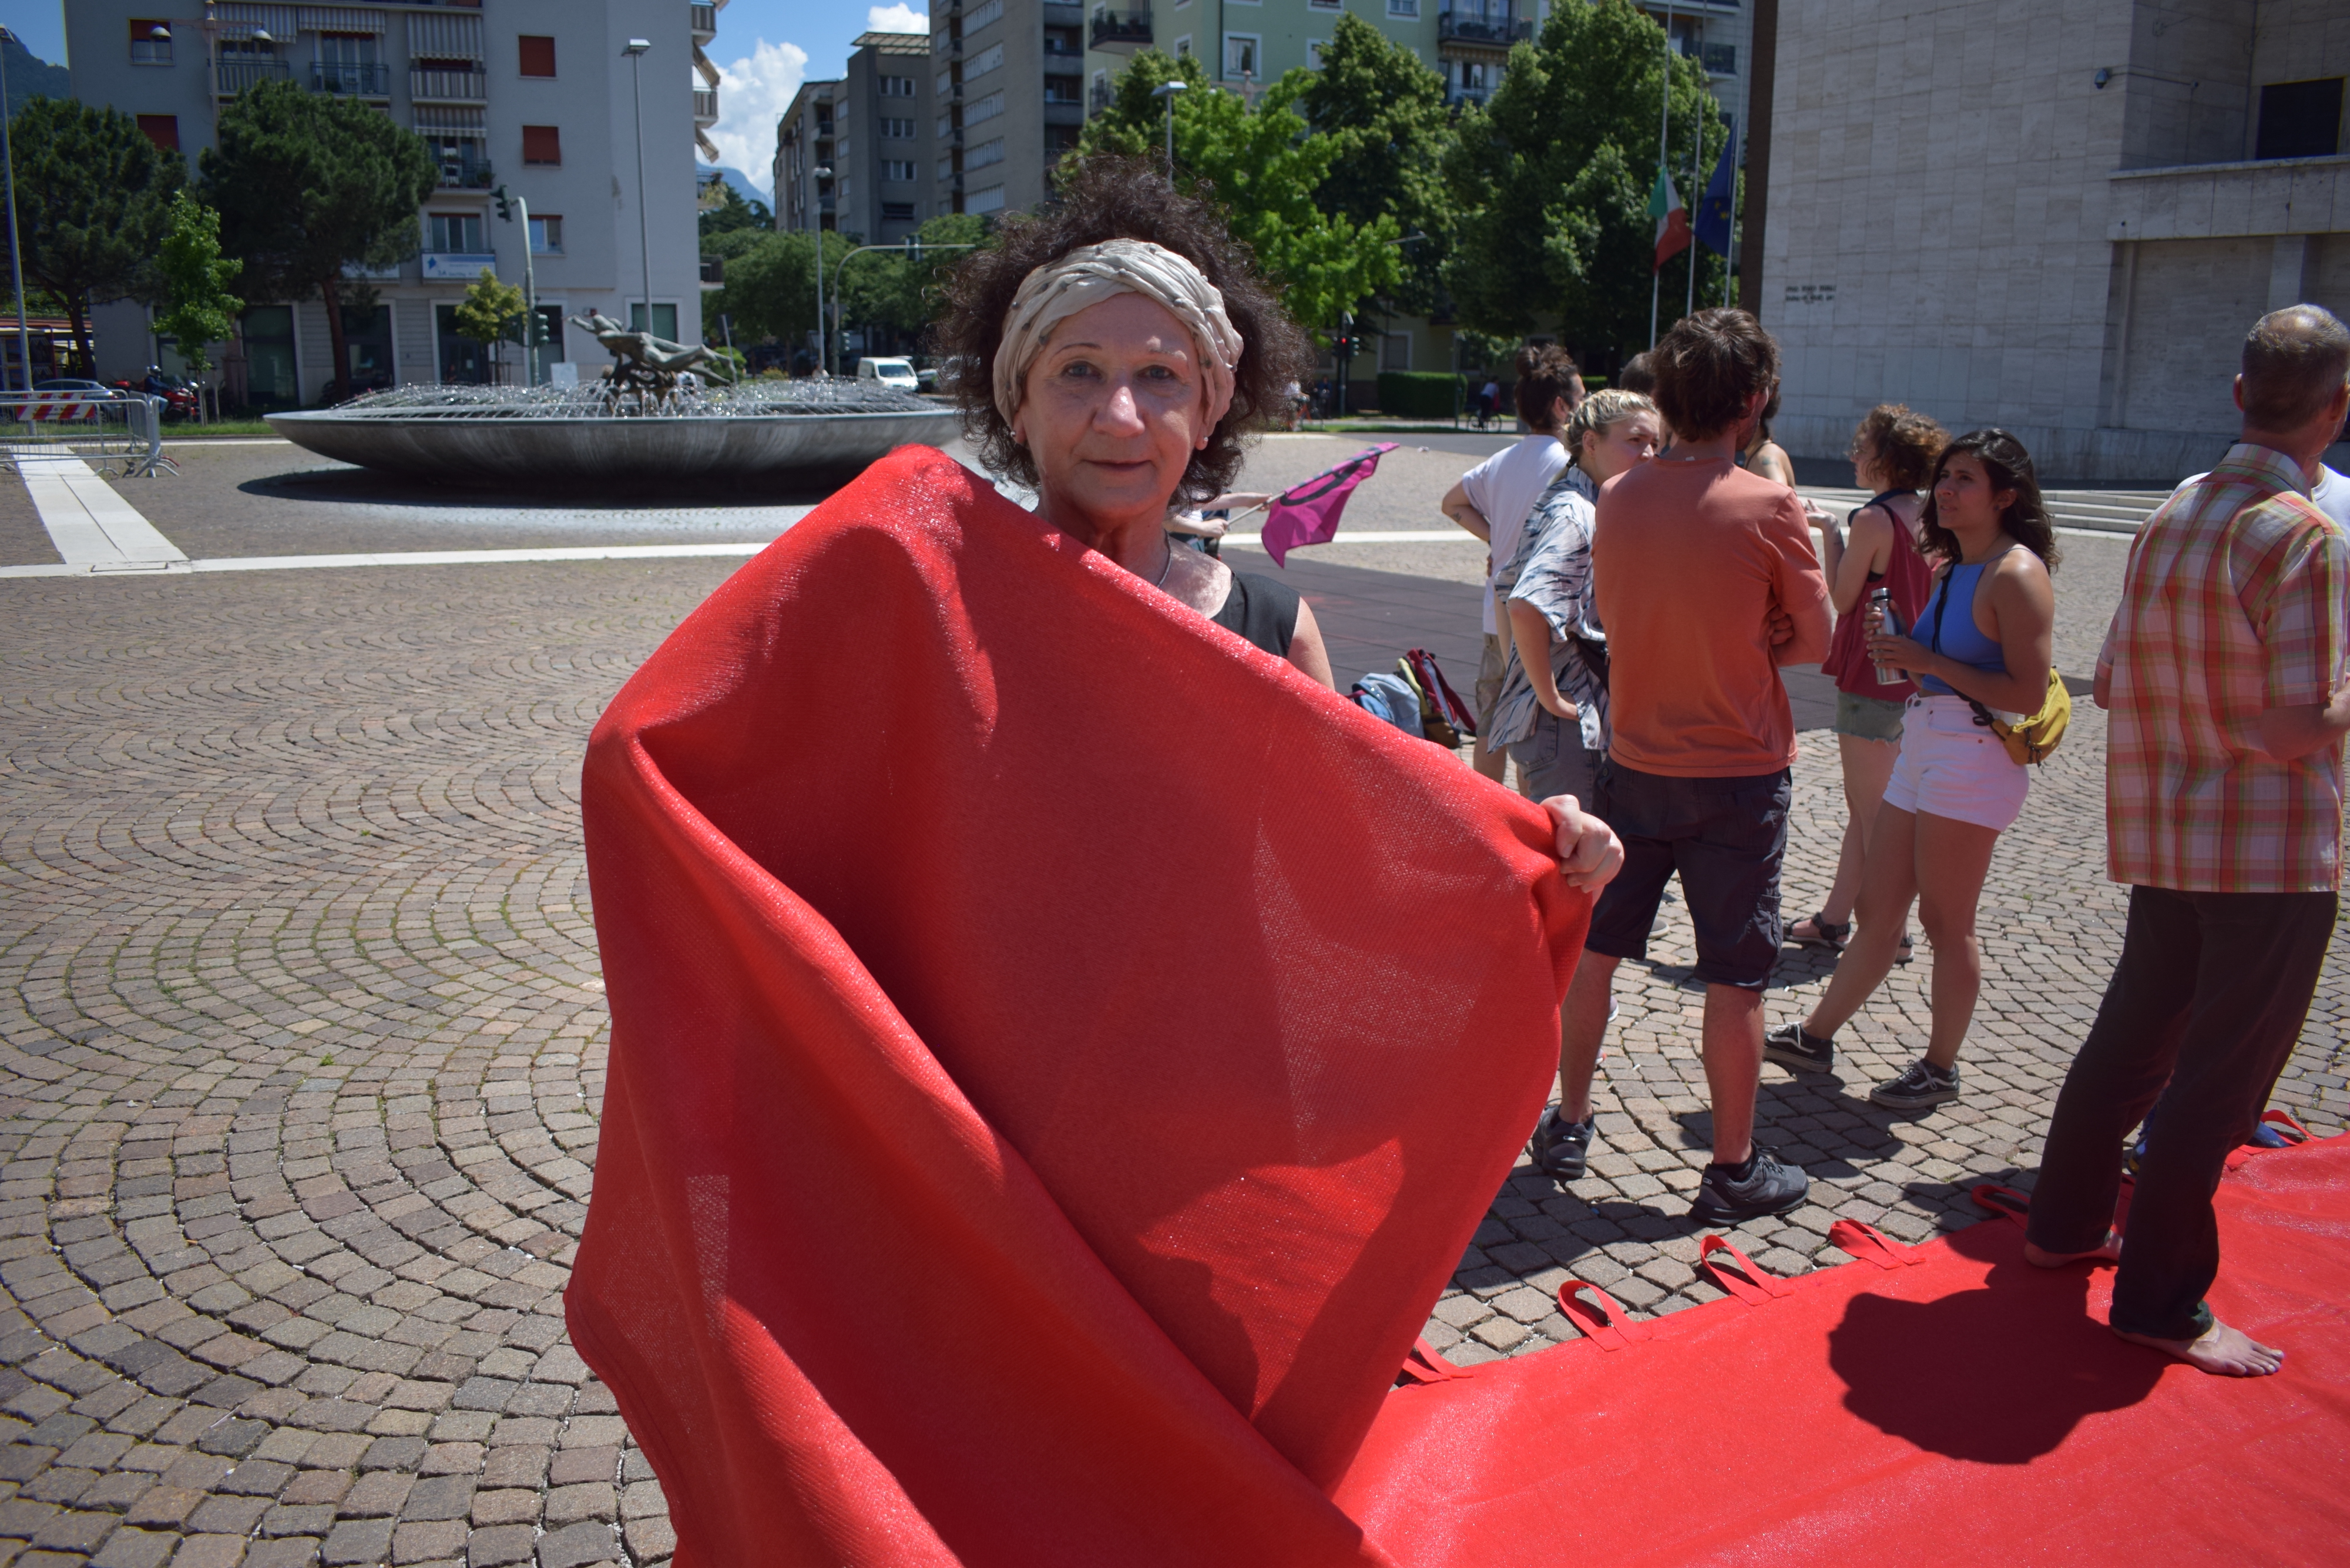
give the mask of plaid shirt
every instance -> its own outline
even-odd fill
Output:
[[[2134,540],[2106,656],[2113,665],[2107,774],[2109,874],[2115,881],[2185,891],[2262,893],[2334,890],[2339,886],[2343,759],[2340,742],[2291,763],[2276,763],[2259,752],[2259,721],[2263,709],[2326,702],[2343,681],[2349,634],[2350,546],[2310,502],[2299,467],[2278,451],[2241,442],[2201,482],[2180,488]]]

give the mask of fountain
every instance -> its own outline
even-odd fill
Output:
[[[276,431],[321,457],[452,483],[592,486],[678,481],[758,485],[845,478],[899,445],[943,444],[956,432],[956,412],[934,400],[863,380],[831,379],[725,383],[707,348],[671,343],[595,315],[582,322],[616,356],[613,367],[593,382],[573,387],[499,387],[441,384],[411,385],[365,396],[328,410],[265,415]]]

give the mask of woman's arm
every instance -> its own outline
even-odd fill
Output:
[[[1830,599],[1838,618],[1853,614],[1862,602],[1869,576],[1884,571],[1892,545],[1891,528],[1898,524],[1887,517],[1884,507],[1873,505],[1858,510],[1850,522],[1850,536],[1837,559],[1826,563],[1830,575]]]
[[[1491,529],[1489,522],[1468,498],[1463,483],[1456,483],[1447,493],[1440,503],[1440,509],[1449,519],[1480,540],[1491,542]]]
[[[2004,672],[1981,670],[1932,652],[1908,638],[1872,636],[1868,644],[1872,659],[1918,675],[1932,674],[1960,693],[1994,710],[2028,714],[2038,711],[2044,701],[2053,663],[2054,591],[2043,564],[2027,549],[2011,550],[1993,573],[1991,606],[2005,667]]]
[[[1564,720],[1576,720],[1580,710],[1558,691],[1550,661],[1551,630],[1541,611],[1529,602],[1513,597],[1506,602],[1510,627],[1519,659],[1538,702],[1547,711]]]
[[[1792,466],[1783,450],[1774,441],[1765,441],[1757,451],[1750,462],[1749,470],[1792,489],[1796,484]]]
[[[1325,642],[1309,604],[1301,599],[1288,649],[1287,659],[1296,668],[1327,688],[1335,691],[1335,679]]]

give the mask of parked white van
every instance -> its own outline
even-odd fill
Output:
[[[859,380],[876,381],[885,387],[910,392],[919,390],[919,379],[909,358],[859,358],[856,375]]]

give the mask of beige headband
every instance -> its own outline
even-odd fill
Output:
[[[1213,428],[1230,409],[1243,342],[1227,315],[1222,295],[1187,257],[1154,244],[1128,239],[1115,239],[1071,252],[1058,261],[1034,269],[1023,282],[1007,313],[994,366],[994,400],[1007,424],[1015,419],[1022,402],[1025,376],[1060,321],[1106,299],[1126,293],[1139,294],[1163,306],[1187,327],[1197,345],[1208,397],[1207,425]]]

